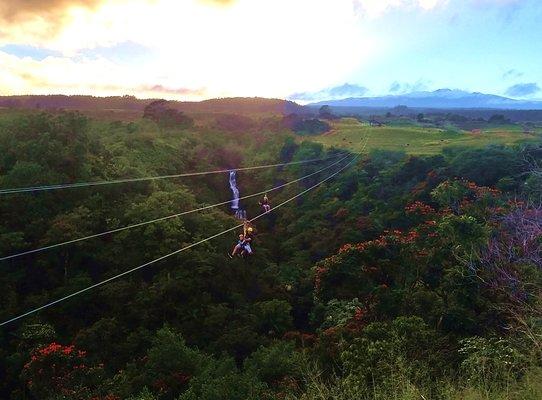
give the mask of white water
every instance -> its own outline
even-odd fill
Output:
[[[231,203],[231,208],[232,210],[236,210],[236,215],[239,208],[239,194],[240,194],[236,181],[236,172],[237,171],[233,170],[229,172],[229,184],[233,194],[233,200]]]

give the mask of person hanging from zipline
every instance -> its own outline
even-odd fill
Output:
[[[253,254],[252,246],[252,242],[255,234],[255,229],[253,225],[247,220],[245,220],[243,226],[243,233],[239,234],[239,239],[233,249],[231,253],[227,253],[229,257],[232,258],[236,256],[240,256],[244,257]]]
[[[244,234],[239,234],[239,239],[238,241],[234,247],[231,253],[227,253],[230,258],[236,257],[234,256],[238,255],[242,256],[245,250],[245,247],[246,243]]]
[[[244,240],[245,242],[242,255],[252,255],[253,252],[252,247],[252,242],[254,237],[255,231],[255,229],[251,223],[247,220],[246,219],[244,223],[243,230]]]
[[[264,212],[265,213],[266,213],[270,212],[271,208],[267,194],[265,194],[262,200],[259,201],[259,205],[263,208]]]

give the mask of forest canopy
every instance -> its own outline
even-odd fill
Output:
[[[4,327],[0,328],[0,397],[8,399],[140,399],[280,399],[491,398],[534,399],[542,396],[542,295],[542,147],[532,144],[478,148],[453,147],[433,156],[407,155],[401,152],[375,151],[361,155],[353,165],[304,196],[257,221],[253,256],[246,259],[226,257],[239,232],[230,233]],[[129,122],[94,119],[72,112],[7,112],[0,114],[0,188],[122,179],[334,157],[339,151],[307,141],[299,141],[282,118],[252,121],[246,130],[230,129],[239,122],[249,124],[245,117],[220,114],[206,124],[156,103],[145,118]],[[126,184],[35,193],[0,194],[0,257],[229,200],[230,196],[227,174],[147,181]],[[228,205],[1,262],[0,316],[3,321],[236,225]],[[315,172],[332,161],[237,173],[242,194],[255,193]],[[339,169],[332,168],[270,194],[271,205],[278,204],[317,183]],[[250,216],[261,212],[256,198],[242,203]]]

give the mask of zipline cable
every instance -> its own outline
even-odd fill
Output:
[[[0,323],[0,326],[3,326],[37,312],[50,307],[71,298],[124,276],[150,265],[190,249],[217,237],[236,230],[244,226],[244,224],[240,224],[216,234],[189,245],[170,253],[126,271],[82,289],[24,313]],[[358,158],[358,156],[354,156],[348,163],[337,171],[327,177],[316,184],[301,192],[272,208],[270,212],[275,210],[292,201],[319,186],[334,177],[354,163]],[[264,212],[247,221],[252,222],[268,214],[269,212]]]
[[[67,241],[45,246],[35,249],[22,252],[7,256],[0,257],[0,261],[12,259],[26,255],[36,253],[55,248],[111,234],[138,227],[194,213],[210,209],[233,202],[233,200],[226,201],[179,213],[163,217],[110,230]],[[295,183],[306,179],[330,168],[349,157],[348,155],[339,160],[317,171],[297,179],[263,191],[241,197],[237,200],[242,200],[258,196],[275,191]]]
[[[149,177],[131,178],[107,181],[84,182],[27,187],[6,189],[0,189],[0,195],[5,194],[12,194],[34,192],[47,191],[74,188],[108,185],[126,183],[177,178],[186,177],[202,176],[206,175],[226,173],[232,171],[242,171],[255,170],[269,168],[292,165],[310,163],[320,161],[324,161],[340,157],[343,154],[338,154],[330,157],[297,161],[285,163],[270,164],[257,166],[226,169],[206,171]]]

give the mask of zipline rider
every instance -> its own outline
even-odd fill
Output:
[[[244,251],[247,255],[251,255],[253,252],[251,245],[254,238],[255,232],[256,234],[255,229],[251,222],[245,219],[243,227],[244,241],[245,241],[244,246]]]

